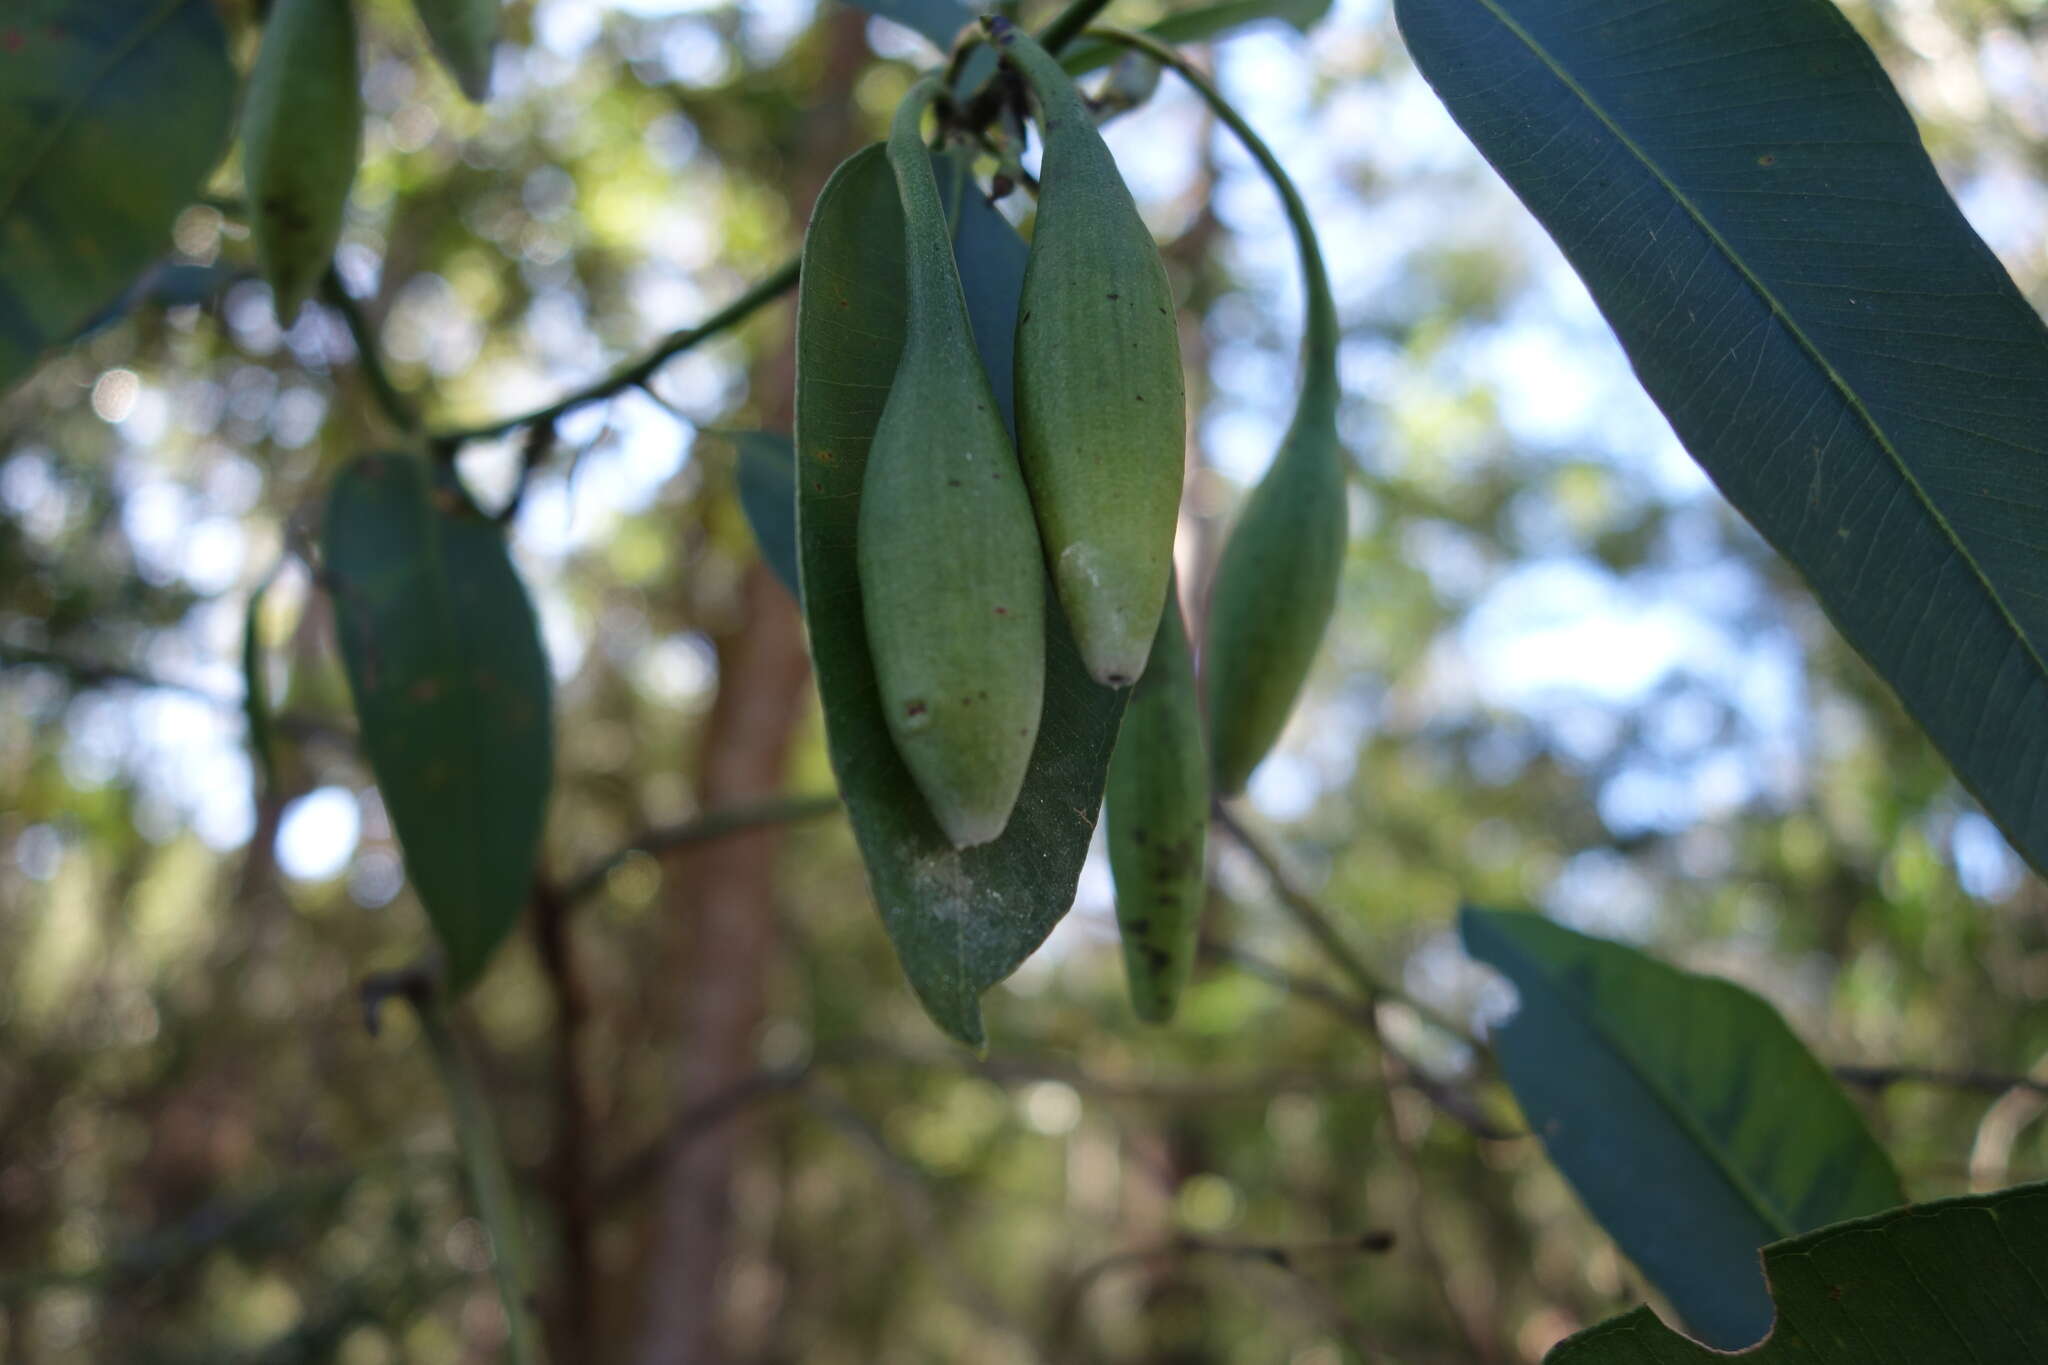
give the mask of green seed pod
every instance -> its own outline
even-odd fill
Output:
[[[936,178],[918,132],[920,116],[938,88],[927,79],[899,107],[887,146],[905,216],[907,323],[901,358],[873,440],[863,478],[858,528],[858,560],[865,625],[885,716],[898,751],[944,832],[960,848],[993,840],[1006,826],[1032,754],[1040,715],[1046,664],[1042,551],[1012,444],[976,351]]]
[[[1269,149],[1205,81],[1183,69],[1261,165],[1280,194],[1295,234],[1302,268],[1307,315],[1302,357],[1304,380],[1291,426],[1273,463],[1245,503],[1221,553],[1211,593],[1203,658],[1211,756],[1217,792],[1225,796],[1238,794],[1281,733],[1312,667],[1334,609],[1347,544],[1346,459],[1337,434],[1339,330],[1326,271],[1304,204]]]
[[[473,103],[482,103],[488,96],[499,18],[500,0],[415,0],[415,7],[437,55],[455,78],[464,95]]]
[[[1171,588],[1144,673],[1132,692],[1109,768],[1105,820],[1127,978],[1134,1009],[1141,1019],[1162,1024],[1170,1018],[1192,967],[1206,889],[1205,845],[1210,803],[1209,777],[1191,655],[1176,595]]]
[[[1182,483],[1186,423],[1184,389],[1171,290],[1159,253],[1079,92],[1055,60],[1013,25],[992,19],[992,38],[1034,94],[1044,146],[1040,196],[1020,304],[1015,357],[1018,444],[1057,593],[1091,676],[1107,686],[1126,686],[1141,676],[1165,601]]]
[[[269,12],[244,104],[242,144],[245,187],[257,254],[282,323],[292,322],[327,270],[340,236],[344,210],[359,158],[362,117],[355,25],[348,0],[277,0]]]

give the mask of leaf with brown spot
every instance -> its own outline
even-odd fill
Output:
[[[405,855],[408,874],[447,956],[449,989],[459,991],[473,982],[526,905],[552,776],[551,680],[534,613],[495,521],[480,515],[444,467],[404,453],[364,456],[342,472],[329,494],[324,533],[324,579],[333,600],[340,649],[361,725],[362,744]]]

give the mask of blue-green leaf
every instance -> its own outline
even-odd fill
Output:
[[[2031,1184],[1994,1193],[1916,1205],[1823,1229],[1767,1248],[1762,1255],[1776,1313],[1769,1339],[1733,1356],[1704,1348],[1666,1327],[1645,1307],[1564,1340],[1546,1356],[1546,1365],[2039,1365],[2048,1355],[2048,1184]]]
[[[1573,932],[1537,916],[1466,908],[1460,920],[1466,951],[1504,973],[1520,994],[1517,1011],[1492,1040],[1502,1069],[1533,1130],[1595,1217],[1706,1342],[1727,1350],[1747,1345],[1765,1333],[1772,1313],[1756,1258],[1761,1247],[1812,1229],[1891,1208],[1906,1199],[1893,1167],[1837,1084],[1765,1001],[1729,981],[1683,972],[1627,947]]]
[[[360,721],[363,745],[404,853],[410,878],[446,954],[449,988],[458,992],[472,983],[522,912],[531,887],[552,775],[551,680],[533,609],[508,555],[501,530],[468,499],[445,466],[403,453],[364,456],[341,473],[329,494],[323,545],[323,580],[333,600],[339,644]]]
[[[861,481],[869,444],[895,372],[904,329],[903,222],[894,178],[878,144],[844,162],[820,196],[805,243],[798,313],[797,478],[803,598],[831,757],[887,931],[919,999],[941,1028],[974,1047],[984,1042],[979,997],[1033,952],[1069,908],[1095,822],[1125,696],[1089,680],[1049,593],[1045,705],[1030,768],[1006,832],[988,844],[957,851],[936,825],[896,752],[879,705],[861,609],[855,541]],[[984,346],[1012,335],[1025,253],[1013,230],[972,192],[963,195],[956,246],[977,340]],[[984,352],[990,377],[1009,371]]]
[[[738,431],[719,433],[734,444],[737,456],[736,484],[740,501],[763,557],[794,598],[800,594],[795,499],[794,452],[790,437],[762,431]]]
[[[859,8],[893,21],[921,34],[943,52],[949,51],[962,27],[974,21],[979,11],[956,0],[855,0]]]
[[[1650,6],[1626,0],[1397,0],[1397,18],[1419,66],[1460,124],[1565,250],[1680,438],[1731,500],[1806,577],[1843,634],[1887,680],[2020,851],[2038,868],[2048,868],[2048,338],[2048,332],[1942,188],[1908,114],[1871,52],[1829,0],[1698,0]]]
[[[0,18],[0,279],[0,390],[26,374],[45,348],[73,338],[167,248],[173,216],[195,195],[224,150],[237,84],[212,0],[15,0]]]

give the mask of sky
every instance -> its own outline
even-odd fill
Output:
[[[1541,552],[1503,568],[1442,537],[1414,547],[1434,575],[1471,601],[1467,621],[1430,659],[1419,687],[1426,705],[1523,715],[1590,764],[1612,743],[1618,717],[1682,674],[1706,679],[1735,700],[1743,723],[1736,744],[1702,747],[1687,736],[1706,722],[1681,694],[1653,716],[1676,758],[1622,769],[1601,794],[1613,830],[1680,829],[1762,795],[1790,799],[1816,726],[1805,712],[1801,654],[1789,624],[1756,630],[1730,624],[1763,593],[1746,571],[1713,553],[1716,495],[1641,390],[1581,284],[1399,54],[1384,0],[1340,0],[1311,40],[1274,23],[1214,46],[1219,83],[1295,175],[1323,239],[1343,319],[1399,316],[1416,253],[1428,248],[1505,249],[1518,280],[1500,316],[1468,326],[1424,358],[1404,354],[1363,327],[1347,340],[1343,362],[1357,457],[1383,475],[1407,475],[1400,422],[1438,423],[1427,478],[1456,477],[1460,455],[1456,399],[1483,387],[1518,458],[1587,460],[1615,469],[1621,489],[1692,515],[1702,550],[1623,578],[1583,553],[1569,525],[1527,527]],[[204,487],[192,487],[150,455],[195,410],[212,422],[259,421],[286,448],[311,441],[326,413],[323,394],[253,367],[218,384],[172,378],[160,388],[121,368],[93,387],[94,411],[122,433],[123,525],[147,575],[223,596],[152,646],[151,670],[202,692],[121,690],[84,696],[73,706],[64,761],[75,779],[143,774],[146,832],[165,839],[187,826],[217,850],[239,846],[254,825],[238,695],[242,594],[278,556],[240,520],[261,489],[253,466],[237,455],[215,460]],[[708,346],[664,369],[660,403],[637,393],[566,420],[560,438],[569,447],[610,432],[568,479],[556,470],[536,479],[516,525],[515,552],[534,586],[557,678],[577,671],[594,634],[554,586],[557,567],[655,499],[688,461],[699,423],[714,425],[745,384],[738,353]],[[1258,478],[1290,416],[1302,301],[1292,243],[1271,188],[1222,134],[1216,202],[1251,308],[1220,312],[1214,339],[1220,400],[1201,432],[1215,469],[1243,486]],[[498,87],[512,98],[563,82],[611,10],[672,21],[652,56],[675,81],[704,86],[728,77],[727,58],[699,3],[545,0],[535,10],[536,47],[501,54]],[[1166,229],[1184,220],[1201,163],[1199,103],[1169,78],[1151,104],[1107,130],[1147,219]],[[634,290],[644,336],[685,324],[744,287],[686,198],[647,226],[646,288]],[[360,791],[330,785],[294,802],[277,837],[280,866],[295,879],[350,877],[357,900],[382,904],[398,891],[395,867],[354,859],[365,832],[382,819]],[[1359,738],[1384,717],[1372,707],[1326,704],[1294,728],[1250,788],[1264,814],[1291,819],[1347,778]],[[526,323],[531,357],[487,378],[483,394],[507,411],[580,383],[609,363],[576,298],[561,290],[541,298]],[[386,329],[394,355],[451,376],[472,364],[483,338],[443,281],[410,285]],[[2031,251],[2046,205],[2032,175],[1998,164],[1957,190],[1966,211],[1996,249]],[[1550,893],[1552,911],[1608,933],[1640,932],[1624,877],[1600,861],[1573,860]],[[2032,88],[2030,63],[1993,50],[1976,79],[1907,93],[1964,110],[1987,91],[2048,133],[2048,103]],[[317,309],[283,335],[259,285],[231,296],[227,313],[242,342],[333,356],[346,347]],[[61,527],[68,515],[52,452],[27,453],[0,467],[0,502],[30,527]],[[704,640],[652,641],[637,662],[646,682],[679,705],[707,696],[716,679]],[[1972,813],[1957,823],[1954,849],[1968,889],[1990,894],[2018,877],[2017,862],[1988,822]],[[748,4],[743,39],[754,58],[768,60],[811,22],[809,0]],[[432,135],[434,115],[399,72],[372,91],[388,136],[402,145]],[[470,451],[462,467],[487,502],[507,489],[517,452],[508,442]],[[1073,934],[1107,933],[1109,883],[1098,856],[1084,878]],[[574,186],[536,176],[520,189],[536,216],[575,214]],[[883,55],[935,60],[923,39],[878,18],[870,39]],[[687,126],[649,130],[682,174],[708,156]],[[288,622],[311,587],[302,572],[286,570],[268,610]],[[33,875],[48,833],[31,830],[16,851]],[[342,264],[360,288],[378,262],[359,248]],[[1387,60],[1385,80],[1345,80]]]

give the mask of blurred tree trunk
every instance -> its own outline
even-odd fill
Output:
[[[672,912],[687,926],[688,953],[679,982],[679,1053],[674,1104],[681,1111],[727,1089],[755,1070],[754,1039],[765,1010],[765,981],[777,942],[772,883],[781,830],[768,827],[705,845],[675,862],[667,882]],[[662,1176],[648,1231],[639,1332],[631,1354],[632,1365],[714,1365],[728,1359],[722,1314],[732,1237],[731,1184],[749,1124],[738,1121],[715,1126],[676,1152]],[[782,786],[791,736],[805,699],[808,659],[797,608],[773,574],[758,559],[746,572],[741,589],[744,624],[717,643],[718,685],[699,763],[701,805],[708,810],[774,795]],[[815,106],[805,119],[792,165],[792,198],[804,218],[834,166],[856,144],[850,93],[867,56],[864,14],[847,7],[825,20],[823,65]],[[785,431],[793,424],[794,338],[758,366],[755,389],[762,423]]]

